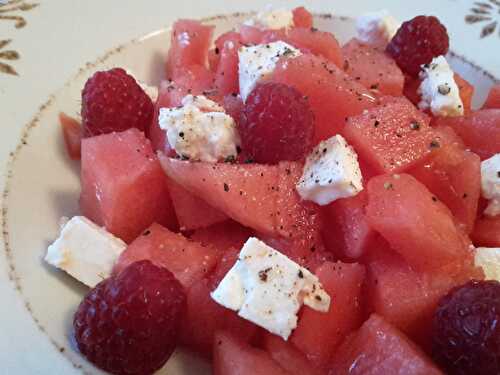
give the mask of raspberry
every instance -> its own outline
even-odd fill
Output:
[[[97,366],[113,374],[150,374],[164,365],[176,347],[178,329],[186,301],[186,296],[182,286],[168,269],[155,266],[149,261],[139,261],[127,267],[119,274],[103,281],[88,293],[76,311],[73,323],[77,345],[82,354]]]
[[[449,47],[449,38],[446,29],[435,16],[417,16],[411,20],[403,23],[386,48],[386,52],[393,57],[399,67],[405,72],[413,76],[418,76],[422,65],[430,63],[434,57],[447,54]]]
[[[304,157],[312,147],[314,132],[314,117],[307,100],[302,94],[292,87],[283,84],[271,82],[257,85],[247,98],[246,104],[238,125],[241,138],[243,152],[256,162],[273,164],[283,160],[298,160]]]
[[[109,133],[115,131],[120,132],[134,127],[144,131],[150,124],[153,117],[154,107],[150,98],[139,85],[133,77],[129,75],[122,68],[115,68],[107,71],[97,72],[90,78],[87,81],[82,92],[82,109],[81,109],[83,132],[83,136],[86,137]]]
[[[474,374],[489,375],[500,374],[500,283],[496,281],[471,281],[466,284],[453,290],[441,300],[435,314],[433,324],[433,355],[438,363],[451,375],[470,375]]]

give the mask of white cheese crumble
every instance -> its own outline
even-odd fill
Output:
[[[269,331],[287,340],[293,330],[297,325],[297,315],[302,303],[320,312],[327,312],[330,307],[330,297],[323,289],[317,277],[282,254],[256,238],[250,237],[242,248],[237,261],[222,280],[216,289],[211,293],[211,297],[219,304],[231,310],[238,311],[238,315]]]
[[[482,268],[485,274],[487,280],[496,280],[500,281],[500,248],[490,248],[480,247],[475,249],[475,265]]]
[[[420,109],[430,109],[433,114],[437,116],[462,116],[464,113],[463,103],[460,97],[459,89],[454,78],[454,73],[444,56],[438,56],[432,60],[431,64],[422,65],[422,70],[420,74],[421,83],[418,92],[421,96],[421,100],[419,104]]]
[[[159,117],[159,125],[166,133],[169,144],[176,152],[181,157],[195,161],[216,162],[220,160],[233,159],[237,157],[240,140],[234,119],[224,112],[223,107],[201,95],[197,96],[188,95],[182,99],[182,106],[174,108],[160,108]]]
[[[490,158],[481,162],[481,184],[482,196],[490,201],[484,213],[489,216],[495,216],[500,215],[500,152]]]
[[[291,10],[282,8],[278,9],[272,9],[272,6],[267,6],[265,10],[258,13],[253,17],[244,22],[245,25],[251,26],[263,29],[280,29],[284,28],[288,29],[294,26],[293,13]]]
[[[81,282],[88,286],[93,288],[101,281],[110,276],[114,264],[127,245],[121,240],[89,220],[82,216],[75,216],[64,224],[61,230],[59,238],[55,242],[49,246],[45,259],[46,262],[66,272]]]
[[[357,155],[354,150],[341,135],[336,135],[326,140],[320,142],[307,158],[304,168],[302,176],[296,187],[297,190],[302,199],[312,201],[320,205],[326,205],[340,198],[353,197],[363,190],[362,177]]]
[[[394,18],[387,10],[379,10],[381,11],[372,12],[361,15],[356,20],[357,39],[363,43],[378,47],[386,47],[389,42],[395,35],[401,25],[399,21]]]
[[[270,43],[247,47],[243,46],[238,50],[239,62],[239,76],[240,94],[244,102],[250,93],[255,87],[258,81],[271,74],[274,70],[279,59],[283,57],[290,58],[294,58],[300,56],[301,52],[292,46],[282,41]]]

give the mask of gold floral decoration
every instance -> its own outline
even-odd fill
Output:
[[[500,21],[500,0],[487,0],[489,1],[474,2],[474,6],[470,9],[470,13],[465,18],[465,22],[469,24],[486,23],[481,30],[480,37],[483,38],[487,37],[491,35],[495,32]],[[498,36],[500,37],[500,28],[499,26]]]
[[[12,0],[5,3],[0,3],[0,20],[12,21],[16,29],[23,28],[27,23],[24,17],[20,16],[18,12],[26,12],[40,5],[36,3],[30,3],[23,0]],[[0,39],[0,60],[9,61],[17,60],[21,57],[18,52],[13,50],[3,50],[12,40],[10,39]],[[3,73],[13,75],[18,75],[15,69],[8,63],[0,61],[0,73]]]

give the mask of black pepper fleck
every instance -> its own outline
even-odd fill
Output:
[[[224,185],[224,191],[227,192],[229,191],[229,187],[227,183],[222,184]]]

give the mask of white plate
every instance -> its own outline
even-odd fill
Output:
[[[31,62],[20,60],[0,60],[19,72],[19,76],[0,74],[0,159],[7,162],[8,178],[1,181],[0,188],[5,183],[5,191],[2,198],[3,248],[0,258],[0,277],[0,359],[8,373],[68,373],[80,370],[93,373],[97,371],[75,351],[70,339],[72,314],[86,289],[66,275],[47,267],[41,260],[47,245],[57,235],[59,217],[76,214],[79,189],[78,164],[71,162],[66,156],[57,120],[59,110],[73,115],[79,111],[80,91],[85,81],[93,71],[116,66],[126,66],[136,73],[137,77],[151,84],[157,83],[161,77],[164,57],[168,47],[169,36],[166,30],[160,30],[104,53],[96,62],[85,66],[58,91],[51,77],[56,77],[59,70],[67,72],[68,67],[57,59],[68,60],[63,51],[56,49],[45,51],[37,50],[33,42],[24,44],[26,54],[32,58]],[[493,80],[492,76],[461,58],[453,57],[452,66],[479,89],[473,101],[479,105]],[[161,373],[176,374],[202,374],[208,372],[207,364],[177,352]],[[342,43],[353,35],[353,23],[347,19],[322,16],[315,19],[318,28],[333,31]],[[479,46],[486,38],[488,44],[499,46],[500,38],[492,42],[495,34],[469,45],[473,61],[481,61],[492,71],[498,72],[500,65],[494,53],[492,59],[484,56]],[[208,23],[215,25],[218,33],[228,30],[246,17],[240,16],[207,18]],[[43,68],[34,80],[33,69],[27,67],[37,63],[36,54],[29,51],[52,54],[52,68],[41,58]],[[94,10],[106,11],[94,2],[94,9],[78,4],[76,10],[84,13],[83,18],[91,21]],[[37,94],[55,92],[29,122],[26,113],[33,113],[37,103],[48,98]],[[100,44],[99,35],[86,26],[79,32],[73,31],[69,34],[84,36],[89,32],[96,44]],[[362,9],[355,0],[346,14]],[[136,9],[120,13],[133,20]],[[64,1],[56,1],[69,14],[73,14]],[[401,18],[407,14],[407,9],[396,6]],[[51,35],[52,28],[42,28],[42,35]],[[40,12],[49,3],[44,3],[38,8],[29,11]],[[158,17],[152,17],[151,28],[157,25]],[[138,29],[142,32],[148,31],[148,24]],[[40,36],[31,33],[31,37],[40,40]],[[132,2],[119,3],[132,7]],[[220,6],[221,2],[215,2],[213,7]],[[81,40],[83,49],[87,41]],[[458,54],[465,55],[461,48]]]

